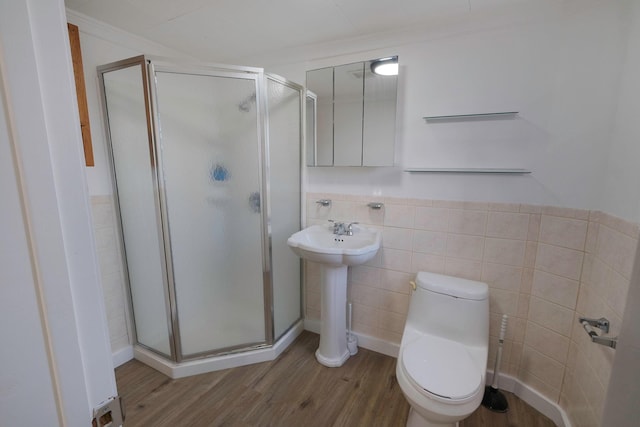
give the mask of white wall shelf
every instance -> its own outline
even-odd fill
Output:
[[[403,171],[411,173],[437,173],[460,174],[503,174],[518,175],[531,174],[530,170],[518,168],[407,168]],[[506,120],[513,119],[518,115],[518,111],[506,111],[504,112],[498,112],[452,115],[426,116],[422,118],[427,122],[440,122],[467,121],[490,120]]]
[[[446,121],[453,121],[476,120],[483,120],[506,119],[511,119],[517,117],[518,112],[511,111],[509,112],[498,112],[484,113],[470,114],[452,115],[430,116],[426,116],[422,118],[427,122]]]
[[[411,173],[441,173],[464,174],[507,174],[516,175],[531,174],[530,170],[515,168],[407,168],[403,171]]]

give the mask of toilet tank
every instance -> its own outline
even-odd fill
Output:
[[[416,279],[416,288],[411,297],[407,319],[407,323],[419,331],[453,340],[469,345],[486,346],[488,341],[489,321],[489,310],[488,287],[486,283],[449,276],[425,272],[418,272]]]

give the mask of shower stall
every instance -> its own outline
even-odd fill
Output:
[[[141,56],[98,67],[103,99],[123,257],[129,289],[136,357],[173,377],[273,359],[301,330],[301,272],[299,259],[286,247],[286,239],[301,226],[301,168],[305,88],[257,68],[231,66],[182,64],[164,59]]]

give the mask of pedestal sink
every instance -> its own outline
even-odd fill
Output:
[[[374,257],[381,245],[381,234],[378,230],[357,226],[351,226],[352,234],[334,234],[334,229],[338,228],[333,223],[329,225],[315,225],[302,230],[292,235],[287,242],[289,246],[297,255],[306,260],[319,263],[321,267],[321,321],[320,344],[315,354],[318,361],[322,364],[329,367],[340,367],[351,356],[347,346],[346,323],[347,267],[365,263]],[[346,232],[345,226],[339,228]]]

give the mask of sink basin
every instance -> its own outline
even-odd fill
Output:
[[[321,300],[321,326],[319,347],[315,354],[319,363],[329,367],[338,367],[344,364],[349,357],[357,352],[357,341],[354,336],[349,336],[349,343],[353,348],[347,347],[346,320],[347,292],[347,273],[348,267],[365,263],[374,257],[381,245],[381,231],[352,225],[353,235],[337,235],[333,233],[333,224],[312,226],[293,234],[287,241],[288,245],[297,255],[306,260],[320,264]]]
[[[311,261],[334,266],[351,266],[365,263],[374,257],[381,245],[381,235],[380,231],[353,225],[353,236],[333,234],[333,225],[315,225],[304,229],[292,235],[287,242],[293,251],[302,258]]]

